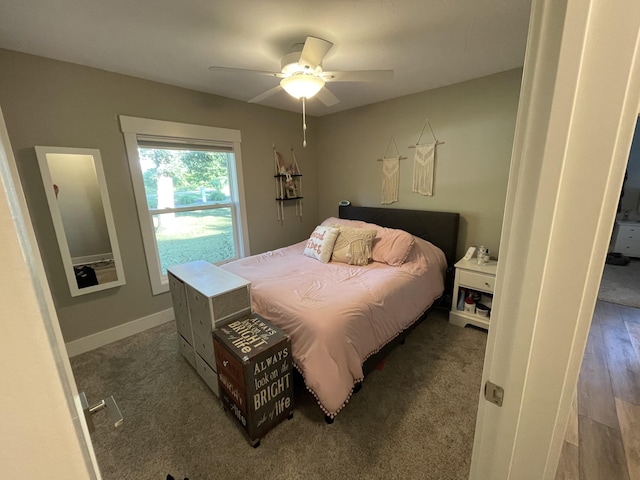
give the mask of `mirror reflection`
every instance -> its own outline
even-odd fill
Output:
[[[72,297],[124,284],[124,278],[104,175],[99,151],[91,149],[78,149],[54,147],[36,147],[36,152],[60,250]]]

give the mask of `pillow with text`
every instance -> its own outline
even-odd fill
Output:
[[[306,256],[317,259],[324,263],[328,263],[330,261],[335,242],[340,230],[337,228],[326,226],[317,226],[311,235],[303,252]]]

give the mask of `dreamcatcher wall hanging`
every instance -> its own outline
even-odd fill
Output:
[[[390,204],[398,201],[399,179],[399,172],[400,160],[408,158],[400,156],[396,143],[392,136],[383,157],[377,160],[382,162],[382,197],[381,204]],[[387,154],[393,144],[396,153],[396,157],[388,157]]]
[[[416,149],[414,159],[413,182],[412,191],[419,194],[427,196],[433,196],[433,190],[434,175],[436,152],[436,145],[445,143],[437,140],[429,121],[429,119],[426,119],[419,137],[415,145],[408,147]],[[420,144],[421,139],[427,125],[433,138],[433,143]]]

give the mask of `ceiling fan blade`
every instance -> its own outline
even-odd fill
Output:
[[[281,78],[286,76],[280,72],[275,72],[256,70],[235,68],[229,67],[215,66],[211,66],[207,68],[211,71],[218,71],[232,73],[240,73],[247,74],[245,73],[263,75],[277,77]]]
[[[334,44],[330,42],[317,37],[308,36],[304,44],[300,57],[299,64],[303,66],[308,66],[311,70],[315,70],[316,67],[320,65],[323,59]]]
[[[328,82],[367,82],[388,81],[393,79],[394,74],[394,70],[364,70],[360,71],[333,71],[323,72],[321,76]]]
[[[248,103],[258,103],[275,94],[279,92],[283,88],[279,85],[276,86],[248,100]]]
[[[316,98],[322,103],[326,106],[330,107],[338,103],[339,99],[329,90],[325,86],[316,94]]]

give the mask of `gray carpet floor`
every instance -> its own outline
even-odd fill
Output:
[[[640,259],[632,259],[628,265],[624,266],[605,264],[604,270],[599,291],[598,298],[600,300],[633,307],[640,308]]]
[[[445,311],[435,311],[410,334],[405,343],[391,352],[382,370],[373,372],[365,379],[363,387],[337,417],[334,424],[328,426],[315,400],[302,385],[296,384],[294,417],[278,425],[263,438],[260,447],[254,449],[215,396],[178,351],[175,326],[172,322],[72,358],[71,363],[79,390],[86,392],[90,403],[113,394],[125,418],[124,424],[116,429],[109,424],[106,412],[95,415],[96,431],[92,437],[96,454],[104,479],[165,480],[168,473],[181,480],[236,479],[413,479],[454,480],[468,478],[486,339],[486,331],[468,327],[463,329],[450,325]]]

